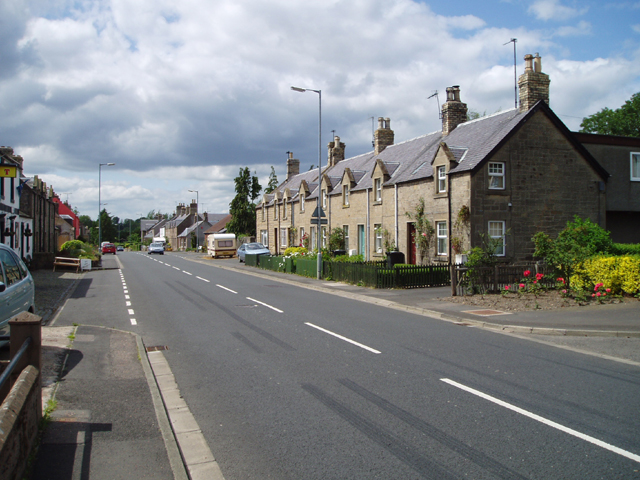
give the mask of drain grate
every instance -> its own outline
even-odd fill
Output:
[[[146,347],[146,351],[149,352],[159,351],[168,350],[168,346],[164,345],[160,345],[162,346],[150,346]]]

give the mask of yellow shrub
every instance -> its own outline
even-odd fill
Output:
[[[574,273],[571,277],[571,285],[574,289],[593,290],[596,284],[602,283],[604,289],[610,288],[612,293],[617,294],[623,293],[632,294],[640,293],[640,256],[617,256],[613,257],[605,256],[597,256],[587,260],[575,268]]]

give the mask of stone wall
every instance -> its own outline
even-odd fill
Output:
[[[41,393],[39,386],[39,370],[31,365],[23,370],[0,409],[0,478],[4,480],[14,480],[21,479],[26,466],[27,460],[38,433],[38,426],[41,416],[39,409],[40,405],[39,400]]]
[[[471,185],[471,231],[473,245],[479,245],[481,241],[480,233],[486,232],[489,220],[501,220],[506,222],[506,227],[509,232],[505,260],[531,260],[534,248],[531,239],[536,232],[542,231],[552,236],[557,235],[575,215],[603,225],[605,217],[605,193],[600,191],[601,178],[563,135],[558,130],[542,111],[538,111],[490,160],[505,163],[505,190],[489,190],[488,185],[488,168],[486,164],[473,175]]]

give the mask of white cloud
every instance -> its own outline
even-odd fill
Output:
[[[554,20],[558,21],[565,20],[584,14],[588,11],[588,7],[579,9],[562,5],[559,0],[536,0],[529,8],[529,12],[533,14],[537,18],[541,20]]]
[[[580,21],[577,26],[567,26],[561,27],[556,30],[554,34],[555,37],[570,37],[591,35],[592,31],[592,27],[590,22],[584,21]]]
[[[97,212],[97,163],[115,162],[117,166],[103,171],[102,186],[112,214],[133,217],[151,210],[174,211],[176,203],[190,201],[189,189],[199,190],[200,202],[210,211],[225,212],[234,193],[233,180],[240,167],[249,166],[265,185],[272,164],[284,179],[286,151],[293,151],[303,171],[317,163],[318,98],[316,94],[291,92],[290,85],[322,89],[323,150],[334,128],[345,144],[348,157],[371,149],[371,117],[390,117],[398,142],[441,128],[435,100],[426,98],[438,89],[442,102],[446,86],[461,85],[463,100],[475,111],[491,113],[513,107],[513,47],[503,43],[517,37],[519,74],[524,53],[540,52],[551,79],[552,105],[569,114],[586,111],[585,96],[591,99],[590,107],[621,98],[628,89],[637,88],[639,75],[632,60],[617,59],[566,63],[554,60],[572,36],[586,39],[597,19],[591,18],[550,32],[522,25],[510,30],[495,23],[490,1],[483,18],[456,9],[455,15],[441,14],[446,9],[411,0],[367,0],[308,2],[285,0],[257,0],[204,2],[200,0],[87,0],[83,2],[30,0],[31,18],[20,8],[0,10],[13,28],[0,31],[0,58],[11,60],[0,72],[0,128],[2,143],[12,145],[25,159],[26,172],[45,178],[57,191],[70,192],[69,201],[84,213]],[[547,0],[533,3],[529,12],[543,20],[572,18],[586,11],[565,2]]]

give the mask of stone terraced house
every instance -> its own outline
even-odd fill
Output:
[[[531,237],[540,230],[555,236],[576,215],[606,226],[606,187],[609,174],[549,107],[549,76],[541,72],[541,57],[526,55],[524,74],[518,78],[520,107],[467,122],[467,106],[460,99],[459,86],[447,88],[447,99],[442,108],[442,130],[397,144],[388,118],[379,118],[372,152],[349,158],[344,157],[345,146],[337,136],[329,143],[328,161],[319,180],[317,169],[299,173],[299,161],[290,153],[287,162],[287,178],[273,193],[264,195],[257,207],[257,238],[275,253],[283,253],[287,246],[297,246],[307,234],[315,247],[318,230],[311,220],[319,196],[328,223],[320,228],[322,246],[327,246],[329,232],[336,227],[344,228],[347,239],[346,250],[351,254],[362,254],[368,260],[384,259],[385,240],[393,242],[406,257],[406,263],[448,262],[453,260],[454,248],[464,251],[481,244],[484,238],[493,238],[503,242],[496,254],[505,261],[531,260],[534,248]],[[409,216],[423,201],[424,213],[434,230],[427,252],[421,252],[415,245],[415,215]]]

